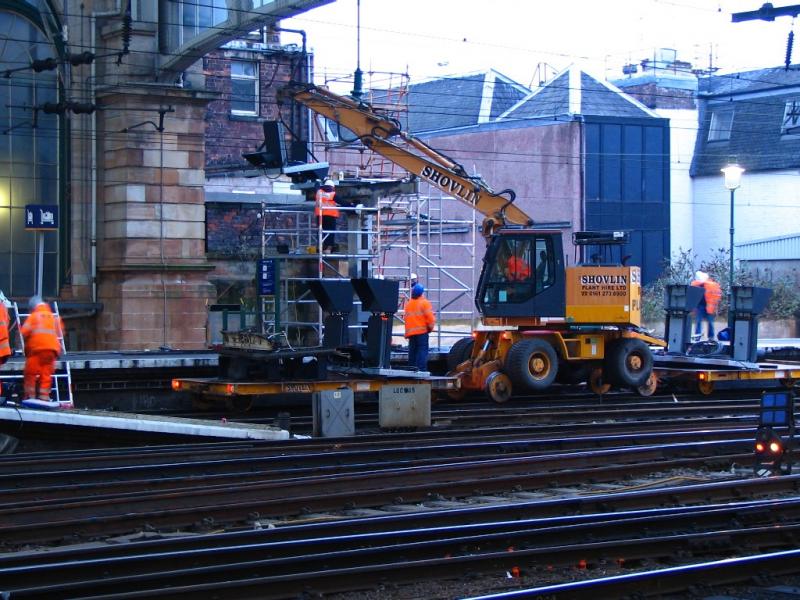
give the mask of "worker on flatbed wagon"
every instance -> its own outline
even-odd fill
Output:
[[[32,296],[29,302],[30,313],[21,328],[21,332],[25,343],[24,391],[26,399],[50,404],[50,395],[53,375],[56,361],[62,349],[61,341],[63,327],[60,319],[54,315],[49,306],[40,296]]]
[[[695,329],[695,338],[700,339],[702,335],[703,325],[703,321],[708,321],[708,339],[713,340],[715,336],[714,327],[714,318],[717,312],[718,306],[721,296],[721,289],[718,283],[712,279],[708,274],[699,270],[695,274],[695,278],[691,283],[692,286],[704,288],[704,293],[697,308],[696,324]]]
[[[415,367],[420,371],[427,371],[427,362],[429,346],[429,333],[434,330],[435,318],[430,301],[424,297],[424,287],[418,283],[412,287],[411,298],[406,304],[404,317],[405,327],[405,336],[408,340],[409,346],[409,357],[408,362],[409,366]]]

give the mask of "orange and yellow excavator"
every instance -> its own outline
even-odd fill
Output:
[[[577,383],[585,380],[596,393],[605,393],[612,386],[636,389],[642,395],[652,395],[656,385],[650,345],[665,346],[663,341],[649,336],[641,327],[641,283],[639,267],[595,262],[565,267],[561,230],[536,229],[530,216],[514,204],[515,194],[511,189],[495,192],[479,177],[468,175],[462,166],[400,128],[399,123],[366,104],[313,85],[290,85],[283,89],[280,97],[292,99],[352,132],[367,147],[483,214],[482,233],[488,243],[474,301],[482,319],[470,336],[457,341],[448,352],[448,367],[460,380],[460,393],[483,391],[496,402],[505,402],[512,396],[548,389],[554,382]],[[573,234],[574,244],[581,246],[621,245],[628,239],[626,232],[581,232]]]

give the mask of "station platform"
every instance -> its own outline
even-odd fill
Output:
[[[126,370],[142,368],[187,368],[210,367],[216,368],[218,364],[218,353],[209,351],[160,350],[158,351],[100,352],[69,352],[67,356],[73,373],[99,369],[107,369]],[[0,375],[5,371],[20,371],[24,364],[24,357],[18,354],[9,359],[7,363],[0,367]]]
[[[284,440],[289,438],[289,433],[282,429],[268,425],[205,420],[165,416],[158,416],[80,409],[50,411],[7,405],[0,406],[0,433],[18,437],[22,432],[26,438],[56,439],[61,438],[73,440],[86,439],[96,440],[100,439],[113,440],[115,444],[126,443],[161,443],[187,441],[258,440]]]

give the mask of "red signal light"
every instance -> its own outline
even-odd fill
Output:
[[[176,392],[180,390],[182,386],[182,384],[179,380],[173,379],[171,382],[171,386],[174,392],[175,390]]]
[[[778,442],[774,441],[772,443],[771,441],[769,448],[771,452],[776,454],[780,452],[781,452],[782,448],[780,444]]]
[[[760,453],[763,452],[764,452],[765,448],[764,444],[760,442],[757,442],[755,446],[756,451]]]

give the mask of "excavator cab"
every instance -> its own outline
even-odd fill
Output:
[[[560,231],[507,228],[499,230],[490,239],[485,256],[476,296],[476,307],[483,317],[563,317],[565,313],[565,284],[563,251]]]

